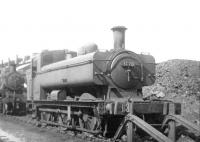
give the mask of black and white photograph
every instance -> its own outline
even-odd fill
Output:
[[[78,0],[0,0],[0,142],[200,142],[200,0],[195,0]]]

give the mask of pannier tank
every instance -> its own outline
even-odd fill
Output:
[[[42,89],[51,91],[56,89],[60,89],[77,88],[80,90],[81,87],[87,86],[93,88],[104,88],[103,90],[108,90],[108,88],[116,88],[119,92],[125,90],[135,90],[140,89],[144,86],[153,84],[155,79],[155,61],[153,56],[149,55],[139,54],[129,51],[125,49],[125,32],[126,28],[121,26],[116,27],[112,28],[114,40],[114,48],[109,51],[102,52],[98,50],[97,46],[91,45],[87,45],[91,52],[87,52],[84,54],[77,54],[80,55],[69,59],[64,59],[60,61],[48,64],[43,65],[45,60],[43,54],[39,54],[39,56],[32,62],[35,62],[35,73],[34,86],[38,88],[34,94],[41,94]],[[91,47],[95,47],[93,52]],[[39,100],[42,97],[37,97]],[[90,94],[92,92],[89,88]],[[105,94],[108,92],[106,91],[103,93]],[[84,49],[88,49],[85,46]]]

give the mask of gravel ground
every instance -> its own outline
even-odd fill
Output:
[[[9,141],[18,142],[79,142],[84,140],[76,139],[75,137],[71,136],[67,136],[63,134],[58,133],[57,134],[55,130],[51,129],[38,128],[36,127],[26,125],[21,123],[22,122],[15,121],[11,122],[10,120],[6,120],[5,118],[1,118],[0,116],[0,131],[1,131],[8,134],[7,138],[10,138],[5,142]],[[0,137],[0,141],[4,142]]]

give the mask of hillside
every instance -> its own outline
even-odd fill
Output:
[[[184,117],[193,121],[197,123],[200,123],[199,121],[200,117],[200,62],[196,61],[175,59],[176,60],[171,60],[157,64],[156,69],[156,81],[154,85],[148,87],[144,87],[143,90],[144,97],[148,97],[154,95],[161,96],[162,98],[160,99],[166,99],[171,100],[182,103],[182,112]]]

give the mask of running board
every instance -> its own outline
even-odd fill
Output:
[[[168,121],[172,120],[182,125],[186,128],[191,132],[194,134],[195,134],[196,137],[200,137],[200,126],[198,125],[196,125],[187,120],[181,116],[179,115],[167,115],[163,123],[163,125],[167,123]]]
[[[153,127],[149,124],[144,121],[140,118],[134,115],[130,114],[128,114],[125,118],[125,119],[121,124],[115,135],[113,139],[115,140],[119,139],[123,129],[125,128],[126,124],[130,122],[136,125],[147,133],[151,136],[156,140],[159,142],[171,142],[173,141],[164,135],[159,131]],[[129,137],[133,137],[131,136],[126,136]]]

